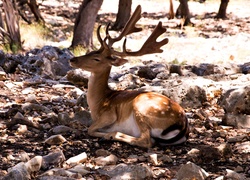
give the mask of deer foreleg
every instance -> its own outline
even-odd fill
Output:
[[[120,141],[125,142],[131,145],[134,145],[142,147],[148,148],[152,147],[153,143],[152,143],[149,130],[147,130],[142,133],[140,137],[135,137],[119,132],[115,132],[107,133],[104,137],[105,139],[110,140]]]

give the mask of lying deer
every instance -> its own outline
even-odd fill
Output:
[[[126,35],[143,30],[134,26],[141,17],[141,8],[139,5],[118,37],[112,38],[109,34],[109,24],[106,29],[106,37],[102,40],[100,33],[100,25],[97,30],[97,36],[101,46],[99,50],[91,52],[83,56],[71,58],[70,63],[72,67],[79,68],[91,72],[88,84],[87,100],[91,113],[93,124],[89,127],[88,132],[89,136],[100,137],[109,140],[123,141],[130,144],[148,148],[153,146],[156,143],[163,145],[172,145],[184,143],[187,140],[189,131],[187,118],[183,109],[180,105],[167,97],[154,92],[132,91],[126,90],[116,91],[109,88],[108,83],[109,76],[112,66],[120,66],[127,62],[123,57],[128,56],[139,56],[147,54],[158,53],[162,53],[161,47],[169,42],[167,38],[159,42],[155,40],[166,31],[161,22],[157,25],[152,33],[140,50],[133,52],[127,51],[126,46],[126,39],[124,40],[122,52],[114,50],[112,46],[115,42],[119,41]]]

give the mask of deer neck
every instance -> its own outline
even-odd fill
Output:
[[[111,68],[110,68],[100,73],[91,73],[88,84],[87,101],[91,112],[98,111],[99,107],[102,106],[102,105],[106,98],[108,93],[113,90],[111,90],[108,85],[108,81]]]

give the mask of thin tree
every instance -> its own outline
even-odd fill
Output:
[[[119,4],[118,11],[115,23],[114,24],[112,27],[113,30],[121,30],[125,25],[129,19],[130,17],[131,12],[132,0],[119,0]]]
[[[22,48],[21,38],[19,24],[19,19],[16,4],[15,0],[13,2],[13,3],[9,0],[3,0],[3,8],[5,15],[5,21],[7,29],[7,33],[9,36],[10,50],[11,48],[12,52],[16,52]]]
[[[226,14],[226,10],[229,2],[229,0],[221,0],[221,2],[219,10],[216,17],[219,18],[226,19],[227,18]]]
[[[30,7],[29,8],[33,14],[35,18],[36,22],[38,22],[44,24],[45,22],[45,21],[40,12],[38,4],[36,0],[17,0],[18,6],[18,10],[19,14],[23,19],[25,21],[29,24],[33,23],[32,22],[26,15],[25,11],[26,11],[25,6],[26,4]]]
[[[169,19],[174,19],[174,15],[175,17],[174,13],[173,2],[172,0],[169,0]]]
[[[90,50],[94,48],[93,43],[93,34],[94,26],[96,19],[98,11],[100,8],[103,2],[103,0],[83,0],[83,1],[79,9],[79,11],[75,20],[74,28],[73,33],[73,38],[72,42],[71,47],[74,48],[78,46],[81,46]]]
[[[176,14],[177,18],[179,15],[184,21],[183,25],[185,25],[192,24],[190,19],[191,17],[188,4],[187,0],[179,0],[180,2],[179,7],[177,9]]]

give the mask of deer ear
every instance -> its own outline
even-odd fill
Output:
[[[117,58],[111,61],[111,65],[116,66],[120,66],[128,62],[128,60],[126,59],[121,58]]]

